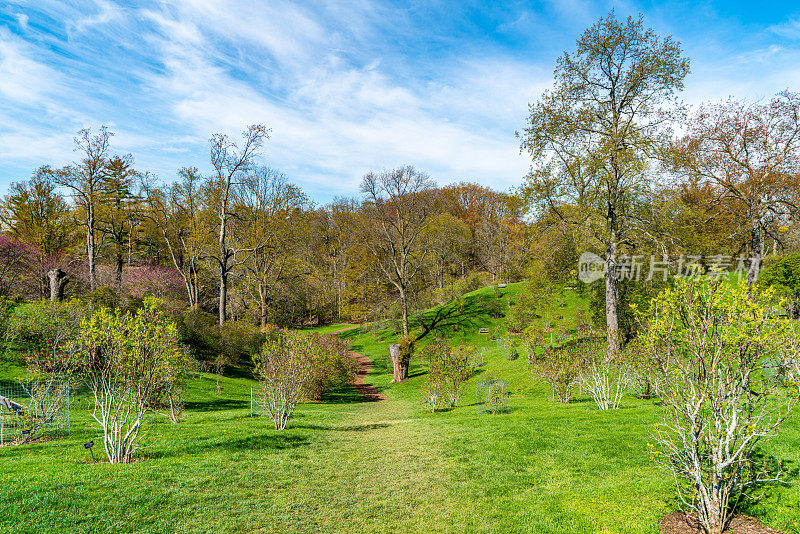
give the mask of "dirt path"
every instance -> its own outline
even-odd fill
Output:
[[[364,377],[368,374],[372,367],[372,363],[369,358],[359,353],[351,351],[350,355],[358,362],[358,367],[355,378],[353,382],[353,386],[367,401],[380,401],[385,400],[388,398],[379,392],[374,386],[364,383]]]
[[[357,352],[351,351],[350,354],[358,363],[358,368],[354,380],[352,384],[356,391],[362,395],[367,401],[380,401],[385,400],[388,398],[379,392],[376,388],[371,385],[364,383],[364,379],[370,371],[372,367],[372,363],[369,358]],[[332,332],[333,336],[359,327],[361,325],[354,325],[349,327]]]

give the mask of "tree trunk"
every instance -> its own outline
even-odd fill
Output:
[[[97,287],[95,257],[96,256],[95,247],[94,218],[91,214],[87,222],[87,254],[89,273],[90,290],[95,291]]]
[[[605,308],[606,314],[607,336],[609,351],[615,352],[619,350],[620,338],[619,340],[618,301],[618,283],[616,269],[616,254],[610,246],[607,252],[605,286]]]
[[[219,325],[223,326],[226,320],[227,300],[227,272],[224,267],[221,267],[220,276],[219,299]]]
[[[260,309],[260,324],[261,330],[264,330],[266,326],[267,314],[267,299],[266,290],[260,283],[259,285]]]
[[[122,254],[118,252],[116,257],[115,270],[115,275],[118,292],[122,293],[121,292],[123,283],[123,268],[125,260]]]
[[[389,347],[390,359],[391,357],[393,368],[393,378],[391,382],[403,382],[402,373],[400,357],[400,346],[397,344],[390,344]]]
[[[400,292],[400,296],[402,312],[402,330],[403,336],[407,336],[409,332],[408,319],[408,309],[407,296],[405,286],[401,283]]]
[[[57,301],[63,301],[64,295],[64,288],[69,280],[67,273],[60,269],[55,269],[48,272],[48,276],[50,283],[50,300],[54,302]]]
[[[762,260],[762,250],[761,235],[758,220],[754,219],[752,220],[751,237],[750,244],[751,252],[750,263],[748,271],[748,287],[752,287],[757,281]]]

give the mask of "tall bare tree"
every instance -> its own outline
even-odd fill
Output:
[[[190,307],[199,306],[199,285],[198,270],[203,258],[201,241],[204,236],[198,214],[199,210],[200,182],[201,178],[196,168],[185,168],[179,171],[179,179],[164,191],[145,181],[143,185],[144,196],[147,208],[143,213],[144,217],[155,224],[162,236],[173,265],[179,272],[187,292]]]
[[[110,136],[114,135],[102,125],[97,133],[93,133],[91,129],[81,129],[74,140],[75,151],[80,153],[82,157],[80,161],[56,171],[46,172],[53,182],[68,189],[80,214],[78,223],[86,229],[86,246],[90,288],[93,292],[97,288],[96,269],[97,243],[97,210],[103,194],[103,181],[108,161]]]
[[[297,187],[288,183],[282,173],[267,167],[260,167],[246,174],[237,190],[237,202],[241,217],[246,221],[239,240],[249,252],[244,267],[249,288],[256,291],[261,328],[267,325],[269,299],[276,283],[298,277],[303,272],[301,252],[304,248],[299,238],[305,225],[301,219],[309,202],[304,193]]]
[[[524,190],[527,199],[540,209],[553,211],[565,220],[589,230],[605,253],[607,270],[605,292],[607,328],[610,347],[618,347],[618,289],[617,262],[621,246],[634,243],[637,228],[642,222],[636,212],[636,200],[647,193],[649,187],[646,170],[648,162],[668,140],[667,126],[680,109],[676,97],[689,70],[688,60],[683,57],[679,44],[670,37],[661,38],[643,26],[642,18],[619,21],[612,12],[585,31],[578,40],[576,52],[563,54],[556,65],[554,89],[544,93],[536,103],[530,105],[530,116],[522,137],[521,148],[529,153],[533,162]]]
[[[235,189],[240,181],[252,167],[259,150],[269,135],[269,131],[264,125],[251,125],[242,134],[243,140],[238,144],[232,141],[226,134],[215,134],[211,139],[210,157],[214,172],[209,185],[213,192],[211,196],[214,203],[214,211],[216,215],[217,245],[215,250],[210,251],[208,258],[215,266],[219,277],[219,324],[223,325],[226,319],[229,277],[232,270],[243,262],[245,258],[237,258],[237,248],[231,246],[230,224],[235,215],[231,209]]]
[[[361,189],[367,199],[363,211],[368,223],[374,230],[374,238],[368,241],[377,259],[384,277],[398,290],[402,312],[402,332],[405,337],[409,332],[409,297],[410,283],[422,267],[425,249],[416,246],[418,237],[434,215],[434,198],[432,194],[435,184],[426,173],[420,172],[408,165],[394,170],[368,173],[362,180]]]

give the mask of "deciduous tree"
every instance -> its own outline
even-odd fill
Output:
[[[665,128],[677,114],[676,93],[682,89],[689,66],[678,44],[670,37],[662,38],[643,26],[642,18],[619,21],[612,12],[585,31],[578,40],[575,52],[564,53],[558,60],[553,89],[544,93],[530,108],[528,123],[522,135],[521,148],[530,154],[533,164],[524,188],[525,197],[537,208],[550,210],[591,234],[606,253],[606,311],[609,348],[618,348],[617,293],[617,262],[621,247],[634,241],[641,221],[637,213],[637,200],[648,194],[647,163],[667,141],[668,132]]]

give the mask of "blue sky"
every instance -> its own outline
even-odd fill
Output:
[[[529,102],[551,83],[555,60],[565,49],[572,49],[580,32],[613,7],[620,17],[643,12],[647,25],[680,41],[693,66],[683,98],[690,104],[729,97],[760,99],[784,89],[800,90],[800,6],[793,2],[583,2],[579,0],[528,2],[419,1],[402,3],[361,0],[286,2],[279,0],[174,0],[167,2],[5,0],[0,6],[0,194],[12,182],[26,179],[42,164],[61,166],[73,160],[72,139],[78,129],[106,124],[115,132],[112,149],[135,156],[137,167],[170,181],[181,166],[208,168],[207,140],[213,132],[238,133],[248,124],[261,121],[273,130],[264,150],[264,162],[278,168],[321,204],[337,195],[354,195],[364,172],[412,163],[442,184],[466,179],[503,190],[519,185],[529,164],[520,153],[513,131],[523,128]]]

